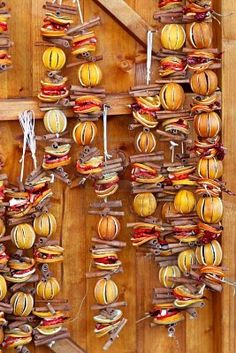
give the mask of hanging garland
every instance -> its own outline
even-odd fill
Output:
[[[120,232],[120,223],[117,216],[123,216],[125,212],[114,210],[122,207],[122,202],[118,200],[107,200],[110,196],[115,194],[119,187],[119,177],[118,173],[123,171],[123,160],[118,153],[110,155],[108,145],[108,128],[107,123],[109,107],[104,103],[105,95],[105,90],[99,86],[102,79],[102,71],[96,62],[102,59],[102,56],[94,56],[97,45],[97,38],[95,33],[91,28],[100,24],[100,18],[96,18],[70,29],[72,45],[72,54],[77,58],[77,62],[70,63],[68,67],[80,65],[78,71],[79,86],[72,85],[70,91],[74,114],[79,118],[73,130],[73,138],[76,144],[83,149],[76,164],[76,169],[78,176],[73,182],[72,187],[85,184],[89,178],[93,181],[95,193],[101,201],[92,204],[88,214],[100,215],[97,227],[97,236],[91,239],[93,244],[91,250],[92,266],[99,270],[86,272],[86,278],[100,278],[94,288],[94,297],[97,303],[90,308],[99,312],[94,316],[95,326],[94,333],[98,338],[108,334],[109,338],[102,349],[108,350],[128,320],[123,317],[123,312],[118,308],[128,304],[125,302],[118,302],[119,290],[112,276],[124,271],[117,253],[125,247],[126,243],[116,240]],[[91,146],[98,135],[98,129],[95,122],[101,117],[103,121],[103,154],[97,148]]]
[[[220,142],[221,119],[219,115],[221,108],[217,74],[213,70],[221,67],[221,57],[218,49],[212,47],[213,37],[212,24],[208,22],[216,16],[210,1],[190,1],[184,6],[182,1],[160,1],[158,10],[153,17],[163,23],[161,38],[162,48],[158,54],[160,79],[154,84],[150,84],[151,61],[150,61],[152,41],[148,32],[147,37],[148,46],[147,55],[147,85],[132,88],[130,93],[137,101],[131,105],[132,112],[135,122],[129,125],[131,130],[144,126],[143,130],[136,135],[135,146],[139,154],[129,157],[132,165],[131,178],[132,191],[135,195],[133,203],[134,211],[142,220],[127,225],[132,228],[131,240],[136,249],[140,248],[153,255],[160,268],[159,275],[160,288],[153,288],[153,308],[140,322],[148,317],[152,317],[152,325],[164,325],[168,328],[169,336],[173,337],[176,324],[185,318],[185,311],[194,319],[197,315],[196,308],[205,306],[205,290],[221,291],[223,282],[235,287],[235,283],[225,277],[225,269],[221,265],[223,255],[219,239],[222,234],[223,227],[221,222],[223,214],[222,192],[233,193],[226,189],[225,183],[221,179],[223,172],[223,161],[225,149]],[[156,152],[156,137],[153,131],[159,136],[159,141],[168,141],[170,145],[171,163],[164,161],[164,153],[160,151]],[[194,94],[190,108],[187,108],[186,97],[182,84],[189,84]],[[161,220],[155,217],[158,202],[162,202]],[[192,119],[196,136],[193,146],[190,136]],[[183,47],[187,39],[189,47]],[[188,23],[184,30],[183,23]]]
[[[12,63],[11,56],[9,53],[9,49],[13,44],[10,39],[8,31],[8,22],[11,16],[8,8],[7,7],[6,2],[2,1],[0,3],[0,73],[8,70],[12,68]]]

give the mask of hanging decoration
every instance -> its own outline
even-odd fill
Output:
[[[130,130],[144,128],[135,136],[135,146],[138,154],[130,156],[131,169],[131,185],[134,196],[133,209],[140,218],[137,222],[128,223],[127,227],[132,228],[131,239],[133,246],[143,251],[148,255],[152,255],[159,267],[159,280],[161,287],[153,289],[153,309],[137,322],[140,323],[147,318],[152,318],[152,326],[166,325],[170,337],[174,337],[176,324],[185,319],[186,312],[194,319],[197,315],[196,309],[206,306],[205,294],[207,290],[221,292],[223,282],[235,287],[236,283],[226,277],[225,270],[221,265],[223,255],[220,240],[223,231],[222,220],[223,213],[222,192],[232,194],[221,179],[223,172],[222,161],[226,152],[220,141],[221,120],[220,113],[221,107],[217,73],[213,70],[221,68],[221,56],[217,48],[212,48],[213,34],[211,21],[214,13],[211,2],[188,1],[185,6],[182,1],[160,1],[159,3],[159,9],[153,16],[163,24],[160,38],[162,47],[157,56],[159,60],[159,79],[153,84],[150,80],[150,61],[147,59],[147,85],[134,86],[129,93],[137,101],[130,106],[135,122],[129,125]],[[156,151],[157,142],[156,133],[159,141],[169,143],[171,162],[166,162],[166,154],[162,151]],[[191,103],[187,102],[184,90],[189,86],[194,94]],[[161,215],[155,217],[158,203],[162,205]],[[192,120],[196,136],[192,143],[191,122]],[[152,45],[150,39],[148,46]]]
[[[6,2],[1,1],[0,4],[0,73],[8,70],[12,68],[12,61],[10,53],[9,55],[9,50],[12,45],[13,47],[13,42],[11,42],[8,30],[9,30],[9,27],[8,22],[11,16],[10,13],[9,9],[7,7]]]
[[[2,174],[0,179],[2,184],[1,189],[2,196],[1,207],[1,260],[0,293],[1,325],[2,331],[0,344],[3,349],[16,348],[17,352],[26,353],[30,350],[25,346],[33,340],[36,346],[45,345],[60,339],[69,337],[69,331],[63,327],[63,323],[68,316],[69,307],[66,300],[60,299],[54,300],[60,291],[60,285],[49,269],[48,264],[63,261],[63,249],[56,240],[49,239],[56,233],[57,223],[55,218],[48,209],[53,193],[50,187],[51,178],[46,176],[41,167],[37,167],[36,150],[35,119],[33,111],[24,111],[19,116],[19,121],[23,131],[22,157],[20,161],[21,169],[18,185],[8,184],[7,176]],[[24,173],[24,161],[26,148],[31,152],[33,163],[33,171],[25,178]],[[12,243],[11,247],[7,246],[10,241]],[[5,235],[8,230],[10,235]]]

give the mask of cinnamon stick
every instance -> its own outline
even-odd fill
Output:
[[[120,323],[118,327],[110,333],[110,338],[105,344],[103,347],[103,350],[106,351],[109,349],[115,340],[116,339],[119,337],[119,334],[123,328],[126,324],[128,320],[125,318],[123,318]]]
[[[69,311],[71,308],[69,304],[65,303],[59,304],[60,303],[56,304],[53,303],[53,305],[54,309],[58,311],[58,310],[61,311]],[[48,305],[40,307],[36,307],[35,306],[34,311],[38,312],[42,311],[45,312],[49,311],[48,307],[46,306]]]
[[[88,279],[92,278],[103,277],[110,276],[114,274],[123,273],[123,268],[118,268],[118,269],[114,271],[110,270],[112,271],[102,271],[90,272],[86,272],[86,278]]]
[[[202,50],[203,49],[199,49],[184,47],[183,49],[183,53],[187,53],[191,52],[190,53],[194,51],[195,52],[201,52]],[[217,48],[206,48],[203,50],[210,53],[214,53],[219,54],[219,49]]]
[[[117,302],[106,305],[102,305],[96,304],[91,306],[91,310],[99,310],[109,308],[115,308],[125,306],[127,306],[127,302],[123,301],[121,302]]]
[[[168,294],[160,293],[154,293],[154,299],[174,299],[172,300],[176,299],[174,295],[170,294],[166,293]]]
[[[70,336],[70,335],[69,331],[65,332],[60,333],[62,334],[59,333],[55,335],[52,335],[48,337],[47,336],[43,339],[37,340],[34,341],[35,346],[37,347],[42,345],[46,345],[52,342],[53,341],[61,340],[62,339],[69,338]]]
[[[89,87],[87,88],[75,85],[71,85],[70,89],[71,91],[80,92],[84,94],[85,93],[92,93],[94,94],[105,93],[105,89],[100,87],[101,88],[95,87]]]
[[[88,60],[84,59],[85,60],[78,60],[77,62],[73,62],[66,65],[66,68],[69,68],[78,66],[88,62],[95,62],[103,60],[103,55],[97,55],[99,56],[95,56],[91,58],[88,58]]]
[[[173,303],[174,300],[170,298],[167,298],[163,300],[161,299],[154,299],[152,300],[152,304],[156,304],[169,303]]]
[[[67,35],[74,34],[77,32],[82,32],[95,26],[100,25],[101,21],[101,19],[98,15],[98,17],[96,17],[87,22],[84,22],[83,24],[76,26],[72,28],[67,31]]]
[[[93,208],[102,208],[106,207],[111,208],[118,208],[123,206],[121,200],[113,200],[115,201],[111,201],[103,202],[105,201],[99,202],[95,202],[90,204],[90,207]]]
[[[161,287],[159,288],[154,288],[153,291],[155,293],[165,294],[168,293],[172,294],[173,292],[172,290],[168,288]]]
[[[175,135],[164,131],[159,129],[156,129],[156,133],[159,135],[167,137],[174,141],[183,141],[185,138],[185,136]]]
[[[114,241],[108,241],[100,239],[101,238],[92,237],[92,242],[99,244],[103,244],[116,247],[121,248],[126,247],[127,243],[125,242],[113,240]]]
[[[119,216],[123,216],[126,214],[122,211],[108,211],[107,210],[106,215]],[[104,215],[104,211],[89,210],[88,213],[88,214],[93,215]]]

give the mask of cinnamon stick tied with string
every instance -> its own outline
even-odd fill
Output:
[[[155,300],[156,299],[174,299],[172,300],[176,299],[174,295],[170,294],[156,293],[155,292],[153,296]]]
[[[74,36],[77,33],[82,33],[80,32],[86,31],[86,30],[101,24],[101,19],[98,15],[98,17],[96,17],[87,22],[84,22],[84,23],[69,29],[67,32],[67,35],[73,34]]]
[[[159,262],[159,266],[162,267],[177,265],[178,263],[178,261],[176,260],[164,260],[166,261]]]
[[[92,237],[91,241],[98,244],[102,244],[116,247],[121,248],[122,248],[126,247],[127,243],[125,242],[115,240],[111,241],[102,240],[102,239],[94,237]]]
[[[205,284],[211,289],[215,291],[221,292],[222,290],[222,286],[221,284],[213,283],[203,278],[198,274],[195,272],[191,270],[189,274],[195,279]]]
[[[121,267],[116,270],[114,271],[102,271],[90,272],[86,272],[86,277],[87,279],[100,277],[104,277],[114,275],[119,273],[123,273],[123,268]]]
[[[96,56],[89,58],[86,60],[87,59],[81,60],[76,61],[78,62],[73,62],[66,65],[66,68],[69,68],[78,66],[88,62],[95,62],[103,60],[103,56],[101,55],[97,55],[99,56]]]
[[[47,1],[45,5],[43,5],[43,8],[50,11],[62,12],[67,14],[76,15],[77,13],[77,8],[73,6],[63,5],[58,5],[58,4]]]
[[[163,302],[168,303],[173,303],[174,300],[171,298],[165,298],[167,299],[162,300],[164,299],[154,299],[152,300],[152,304],[162,304]]]
[[[71,310],[71,306],[67,303],[61,303],[63,304],[58,303],[58,304],[56,303],[50,302],[53,303],[53,308],[57,311],[69,311]],[[49,308],[48,310],[47,304],[46,306],[35,307],[34,310],[34,311],[39,312],[48,312]]]
[[[12,286],[11,286],[9,290],[13,293],[19,290],[20,289],[24,288],[27,284],[34,283],[36,283],[39,279],[39,275],[37,274],[35,274],[33,275],[23,283],[17,283]]]
[[[106,351],[109,349],[115,340],[116,339],[119,337],[119,334],[126,324],[128,320],[125,318],[123,318],[117,328],[110,333],[110,338],[105,344],[103,347],[103,350]]]
[[[90,204],[90,207],[93,208],[102,208],[106,207],[111,208],[119,208],[123,206],[121,200],[113,200],[115,201],[111,200],[113,201],[102,202],[104,201],[100,202],[95,202]]]
[[[123,216],[125,215],[124,211],[119,211],[103,210],[102,211],[96,210],[90,210],[89,209],[88,214],[93,215],[102,215],[100,216],[106,215],[119,216]]]
[[[91,310],[98,310],[110,308],[115,308],[125,306],[127,306],[127,302],[126,301],[122,301],[120,302],[116,302],[106,305],[102,305],[96,304],[91,306]]]
[[[46,337],[39,340],[35,340],[34,343],[36,347],[43,345],[47,345],[53,341],[61,340],[62,339],[69,338],[70,336],[70,334],[68,330],[66,332],[58,333],[54,335],[50,335],[48,338],[46,335]]]

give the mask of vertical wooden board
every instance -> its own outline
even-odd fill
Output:
[[[213,336],[213,332],[214,318],[213,314],[215,305],[214,298],[210,292],[206,292],[207,299],[206,300],[206,306],[202,309],[200,308],[196,310],[198,315],[196,319],[191,319],[188,314],[187,316],[185,333],[186,339],[186,352],[191,353],[200,353],[204,351],[209,352],[214,352],[213,347],[214,347]]]
[[[236,170],[235,166],[236,154],[236,147],[235,138],[236,134],[235,115],[235,106],[236,92],[235,88],[236,70],[234,65],[232,65],[232,59],[236,52],[236,35],[234,23],[235,23],[235,15],[223,17],[222,21],[223,25],[222,39],[223,61],[222,89],[223,95],[223,141],[229,152],[224,161],[224,178],[227,182],[227,187],[232,190],[236,191],[236,183],[235,176]],[[224,257],[223,256],[224,265],[230,269],[227,273],[227,277],[235,281],[236,275],[236,265],[235,261],[236,241],[235,233],[236,231],[236,217],[235,198],[224,194],[224,216],[223,220],[224,230],[224,234],[222,238],[223,251]],[[235,335],[236,319],[236,306],[232,288],[226,285],[223,292],[222,297],[221,317],[222,325],[222,341],[221,352],[235,352],[236,348],[236,339]],[[234,1],[224,1],[222,3],[222,14],[231,13],[235,3]]]
[[[135,40],[129,36],[125,30],[120,27],[120,25],[91,0],[86,2],[84,11],[85,21],[98,15],[102,18],[102,22],[101,26],[94,28],[98,39],[98,48],[97,53],[103,55],[103,60],[97,64],[101,67],[103,74],[103,78],[101,84],[106,90],[108,92],[126,92],[133,83],[134,73],[133,71],[127,72],[122,71],[119,66],[121,60],[126,58],[129,59],[134,60],[135,54]],[[134,0],[130,0],[126,2],[132,7]]]
[[[44,0],[37,1],[31,1],[32,7],[32,39],[31,43],[32,49],[32,57],[33,61],[32,74],[32,86],[33,84],[32,96],[37,96],[40,90],[40,82],[44,77],[45,73],[45,69],[42,62],[42,57],[44,50],[48,47],[40,46],[36,46],[35,43],[38,42],[42,42],[42,39],[40,31],[41,25],[43,24],[43,20],[45,12],[42,7],[45,2]]]
[[[9,22],[10,30],[9,29],[11,39],[14,43],[14,45],[10,50],[12,58],[13,65],[13,69],[9,70],[7,77],[8,98],[17,97],[27,97],[32,95],[32,69],[33,65],[32,60],[32,47],[31,43],[32,33],[32,27],[33,23],[31,20],[31,0],[23,0],[17,3],[13,0],[9,0],[7,3],[11,9],[11,18]]]

